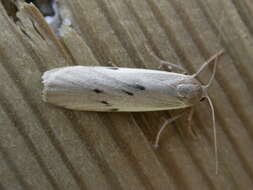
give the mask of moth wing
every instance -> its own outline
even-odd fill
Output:
[[[134,69],[110,67],[96,67],[74,66],[50,70],[44,73],[42,77],[44,85],[43,96],[43,100],[63,107],[76,110],[97,111],[125,111],[129,112],[166,110],[183,108],[191,106],[178,97],[176,92],[175,85],[177,81],[185,79],[185,75],[160,71],[143,69]]]

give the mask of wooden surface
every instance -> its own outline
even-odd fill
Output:
[[[118,189],[225,189],[251,189],[253,185],[253,87],[253,22],[253,3],[249,0],[240,1],[232,0],[158,0],[84,0],[74,1],[60,0],[61,17],[71,19],[72,26],[62,26],[59,40],[54,34],[35,7],[27,4],[21,4],[16,16],[0,3],[0,157],[0,189]],[[186,118],[168,127],[162,136],[160,146],[156,151],[152,146],[156,133],[163,122],[176,112],[124,113],[98,113],[70,111],[52,106],[41,101],[41,76],[44,71],[57,67],[71,65],[99,65],[108,66],[113,65],[125,67],[157,69],[157,65],[144,47],[145,44],[151,47],[152,51],[162,59],[182,65],[192,74],[213,54],[224,48],[226,53],[219,63],[215,80],[209,91],[215,106],[219,154],[219,174],[215,175],[215,158],[213,152],[213,141],[210,111],[207,104],[203,103],[197,106],[193,124],[198,137],[196,141],[186,135]],[[210,69],[199,80],[206,82],[210,76]]]

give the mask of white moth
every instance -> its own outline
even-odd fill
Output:
[[[195,106],[202,98],[207,98],[212,111],[213,127],[215,136],[215,153],[217,154],[214,111],[212,103],[207,93],[207,90],[213,80],[216,68],[217,57],[224,53],[222,49],[202,65],[200,69],[193,75],[188,75],[171,72],[154,70],[129,68],[92,66],[72,66],[53,69],[44,73],[42,77],[44,86],[43,95],[43,100],[52,104],[70,109],[86,111],[109,112],[140,112],[179,109]],[[202,85],[196,78],[209,64],[214,61],[214,69],[210,80],[207,85]],[[166,121],[157,135],[156,140],[157,147],[159,139],[161,133],[167,124],[182,116],[181,114]],[[168,63],[170,67],[174,65]]]

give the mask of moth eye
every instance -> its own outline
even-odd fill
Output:
[[[203,101],[207,98],[205,97],[203,97],[199,100],[202,101]]]

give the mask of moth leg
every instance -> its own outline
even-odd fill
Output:
[[[184,112],[180,114],[172,117],[172,118],[167,119],[163,124],[159,130],[156,136],[156,138],[154,146],[156,148],[158,148],[159,144],[159,142],[161,134],[164,130],[166,126],[181,117],[184,113]]]
[[[171,72],[175,71],[179,72],[183,74],[187,74],[186,70],[181,66],[176,64],[171,63],[167,61],[161,60],[160,58],[156,57],[157,58],[156,61],[161,65],[157,68],[162,69],[163,69],[170,72],[173,71]]]
[[[160,65],[159,68],[160,69],[162,68],[163,69],[170,72],[174,70],[175,69],[177,71],[181,72],[183,74],[187,74],[187,73],[184,68],[179,65],[174,64],[166,61],[160,60],[158,61]]]
[[[194,112],[194,108],[192,107],[191,106],[187,120],[188,124],[187,129],[188,129],[188,133],[192,138],[196,138],[197,136],[194,130],[193,129],[192,125],[190,124],[192,124],[192,120]]]
[[[171,63],[167,61],[165,61],[161,59],[151,51],[151,50],[146,44],[145,47],[146,48],[148,52],[155,61],[159,63],[160,67],[159,65],[159,69],[163,68],[165,70],[170,72],[174,70],[175,68],[175,71],[178,71],[184,74],[187,74],[186,70],[181,66],[176,64]]]

